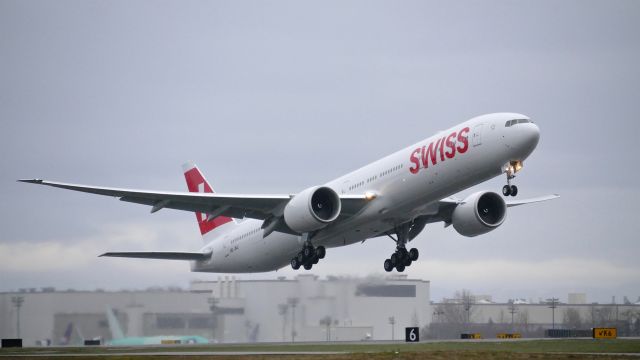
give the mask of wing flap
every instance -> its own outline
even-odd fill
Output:
[[[108,252],[103,254],[99,255],[99,257],[113,257],[136,258],[150,259],[173,260],[185,260],[198,261],[207,260],[211,257],[212,253],[182,252]]]

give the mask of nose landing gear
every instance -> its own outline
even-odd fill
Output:
[[[518,189],[516,185],[508,185],[510,184],[503,186],[502,192],[504,196],[516,196],[518,192]]]
[[[387,235],[398,244],[395,251],[389,258],[384,261],[384,268],[386,272],[391,272],[394,268],[399,272],[403,272],[405,268],[411,265],[413,261],[419,260],[419,251],[415,248],[411,248],[408,252],[406,248],[407,236],[409,228],[408,224],[403,224],[395,229],[397,239],[394,239],[388,232]]]
[[[515,197],[518,193],[518,189],[516,185],[511,185],[511,180],[515,178],[515,173],[521,169],[523,165],[521,161],[511,161],[508,165],[506,169],[507,185],[503,186],[502,190],[503,196],[513,196]]]

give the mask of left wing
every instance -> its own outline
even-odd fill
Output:
[[[508,202],[506,202],[507,207],[512,207],[522,205],[550,200],[555,199],[561,197],[557,194],[553,194],[551,195],[541,196],[539,197],[527,199],[506,201]]]
[[[453,211],[457,205],[463,204],[464,200],[453,197],[448,197],[438,201],[438,210],[434,214],[421,216],[414,221],[414,222],[427,224],[442,221],[445,223],[445,227],[451,225],[451,218]],[[505,201],[507,207],[512,207],[555,199],[560,197],[556,194],[527,199]]]
[[[561,197],[557,194],[550,194],[552,195],[547,195],[534,198],[518,200],[505,201],[507,207],[512,207],[527,204],[545,201],[551,200]],[[447,206],[456,205],[464,203],[464,201],[460,199],[453,197],[449,197],[439,201],[440,206]]]
[[[289,201],[294,195],[283,194],[269,195],[258,195],[211,193],[179,192],[168,192],[102,187],[56,182],[37,179],[23,179],[17,181],[48,186],[100,195],[116,197],[123,201],[152,206],[151,211],[152,213],[164,208],[174,209],[208,214],[211,219],[220,216],[238,218],[249,218],[263,220],[282,217],[284,208]],[[358,212],[367,202],[366,195],[344,195],[340,196],[342,204],[342,215],[349,216]]]

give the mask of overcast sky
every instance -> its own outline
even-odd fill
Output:
[[[82,289],[143,288],[154,285],[187,285],[191,279],[217,279],[217,274],[191,274],[187,263],[95,257],[105,251],[195,250],[202,244],[193,214],[166,209],[150,216],[149,208],[108,198],[19,183],[18,178],[41,178],[87,184],[167,190],[186,190],[180,166],[186,160],[195,160],[219,192],[264,193],[292,193],[325,182],[478,114],[507,111],[526,113],[541,127],[541,141],[516,180],[522,198],[552,193],[562,194],[560,200],[511,209],[503,226],[486,235],[468,239],[439,224],[430,225],[411,245],[419,248],[422,258],[405,272],[411,277],[431,280],[434,301],[463,288],[498,299],[556,297],[566,300],[567,292],[587,292],[589,301],[606,302],[627,295],[633,301],[640,295],[640,191],[637,165],[640,104],[640,1],[18,1],[0,0],[0,291],[41,286]],[[311,272],[322,276],[383,274],[382,262],[394,250],[392,241],[383,238],[332,250]],[[240,278],[271,278],[298,274],[287,267],[275,273],[244,275]],[[499,192],[505,178],[499,177],[478,187]]]

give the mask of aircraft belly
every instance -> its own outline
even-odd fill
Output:
[[[198,272],[229,273],[250,273],[274,271],[288,264],[291,258],[301,249],[296,236],[275,232],[263,240],[261,233],[245,241],[234,245],[233,251],[230,251],[230,246],[220,247],[214,253],[211,261],[206,263],[196,263],[192,270]]]

